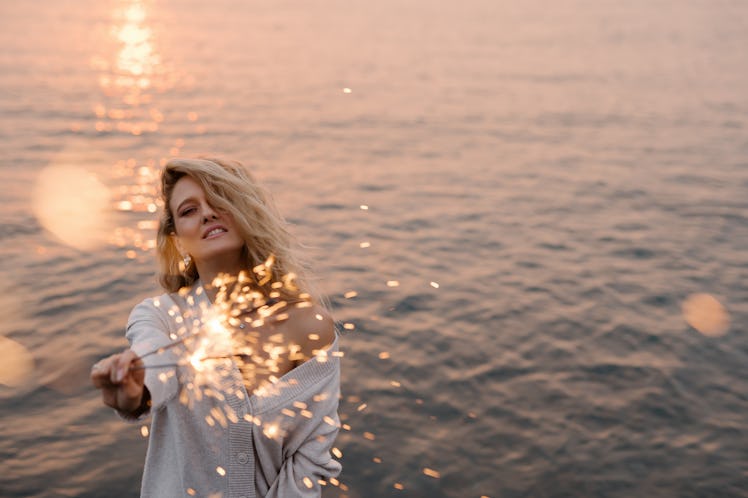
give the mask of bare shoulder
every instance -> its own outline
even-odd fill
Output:
[[[328,311],[323,306],[316,305],[294,309],[289,315],[289,331],[293,341],[301,347],[301,351],[304,356],[308,358],[314,355],[315,351],[325,348],[332,344],[335,338],[335,333],[334,322]]]

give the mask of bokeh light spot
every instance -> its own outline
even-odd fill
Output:
[[[729,329],[730,325],[730,318],[728,313],[724,306],[715,298],[708,294],[701,293],[688,296],[682,305],[682,310],[685,321],[692,327],[704,335],[710,337],[719,337],[725,335]]]
[[[83,250],[105,244],[109,221],[109,190],[94,175],[78,166],[54,164],[43,169],[38,176],[33,195],[33,207],[34,213],[40,224],[65,244]]]
[[[0,384],[10,387],[17,387],[24,383],[33,369],[34,363],[31,353],[21,344],[13,340],[6,337],[0,336]]]

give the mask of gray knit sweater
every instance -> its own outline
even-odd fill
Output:
[[[220,392],[201,395],[194,389],[184,390],[185,377],[179,373],[184,367],[146,369],[145,384],[151,395],[151,428],[141,491],[141,497],[165,498],[190,496],[232,498],[267,498],[320,497],[320,481],[339,475],[341,465],[329,455],[340,425],[337,413],[340,376],[340,358],[335,353],[338,349],[338,334],[325,355],[318,355],[289,372],[264,392],[248,395],[241,381],[223,387]],[[201,319],[199,310],[211,306],[200,286],[196,285],[187,294],[174,293],[143,301],[134,308],[128,321],[126,336],[133,350],[140,355],[171,343],[186,332],[185,323]],[[147,366],[177,363],[179,352],[173,348],[144,358]]]

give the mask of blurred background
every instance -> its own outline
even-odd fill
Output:
[[[87,380],[90,365],[125,346],[124,327],[130,309],[143,298],[160,293],[155,278],[154,246],[158,171],[169,157],[211,154],[241,160],[269,187],[314,263],[320,286],[329,296],[344,330],[343,430],[337,442],[344,468],[339,486],[328,486],[324,496],[375,497],[748,496],[748,261],[748,2],[724,0],[528,0],[394,1],[116,0],[0,1],[0,242],[3,291],[0,298],[0,493],[4,497],[137,497],[146,446],[142,424],[126,425],[105,408]]]

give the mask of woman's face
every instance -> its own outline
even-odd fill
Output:
[[[202,188],[195,180],[188,176],[184,176],[178,180],[174,187],[169,204],[174,221],[176,244],[183,256],[189,254],[199,268],[203,264],[213,265],[223,260],[234,263],[240,255],[244,244],[232,217],[228,212],[218,210],[209,204]]]

